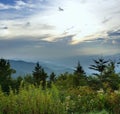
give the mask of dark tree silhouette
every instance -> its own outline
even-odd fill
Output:
[[[103,76],[104,74],[104,78],[103,82],[107,83],[112,90],[117,90],[119,87],[120,79],[119,75],[115,72],[115,68],[117,65],[117,63],[115,61],[109,60],[109,63],[105,70]]]
[[[53,71],[50,75],[49,80],[47,84],[47,85],[50,89],[52,87],[52,83],[54,83],[56,79],[55,76],[56,76],[54,72]]]
[[[80,74],[84,75],[85,73],[85,72],[80,64],[79,60],[78,63],[78,64],[75,70],[74,69],[74,74]]]
[[[39,85],[42,84],[43,89],[44,89],[46,85],[47,73],[45,73],[44,69],[40,66],[38,62],[37,61],[35,68],[33,72],[33,77],[35,84]]]
[[[54,72],[53,71],[50,75],[50,82],[55,82],[55,76],[56,76]]]
[[[9,92],[9,87],[11,84],[11,75],[16,72],[15,71],[15,70],[11,68],[9,61],[8,61],[4,59],[0,59],[0,84],[2,88],[3,91],[5,92]]]
[[[95,65],[90,65],[90,67],[89,68],[98,72],[100,73],[94,73],[94,76],[95,74],[98,78],[99,83],[97,83],[101,85],[99,86],[105,90],[104,87],[104,82],[106,79],[106,75],[104,75],[104,73],[108,65],[109,61],[108,60],[104,60],[104,58],[100,57],[102,58],[98,58],[98,60],[93,60]]]
[[[96,65],[90,65],[90,67],[89,68],[99,72],[101,74],[95,74],[95,73],[93,74],[101,77],[99,78],[101,78],[105,69],[106,68],[109,61],[107,60],[108,61],[104,60],[101,56],[101,58],[98,58],[98,60],[93,60],[95,64]]]
[[[79,60],[76,68],[74,71],[74,76],[73,81],[74,79],[74,85],[77,86],[82,86],[87,84],[87,80],[86,73],[85,72],[80,64]]]

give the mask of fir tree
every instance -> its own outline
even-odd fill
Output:
[[[35,84],[39,85],[42,84],[42,86],[44,89],[46,85],[47,73],[45,73],[44,69],[40,66],[38,62],[37,61],[35,68],[33,72],[33,77]]]
[[[9,61],[8,61],[4,59],[0,59],[0,84],[2,88],[3,91],[5,92],[9,92],[9,87],[11,84],[11,75],[16,72],[15,71],[15,70],[11,68]]]

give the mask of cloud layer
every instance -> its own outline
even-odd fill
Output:
[[[102,54],[105,55],[109,55],[120,54],[120,26],[119,22],[120,16],[120,10],[119,3],[120,5],[120,0],[94,0],[94,2],[89,0],[65,0],[67,1],[61,0],[51,0],[53,1],[45,0],[20,0],[12,1],[8,0],[7,2],[3,1],[0,2],[0,15],[1,13],[0,20],[0,56],[4,57],[17,58],[21,58],[25,59],[29,56],[34,59],[44,58],[48,59],[49,58],[56,58],[73,56],[82,55],[98,55]],[[63,9],[62,12],[59,8]]]

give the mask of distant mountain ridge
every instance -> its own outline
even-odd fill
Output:
[[[78,60],[79,62],[80,60],[80,63],[83,68],[88,75],[91,75],[94,71],[89,69],[89,66],[92,64],[94,64],[93,59],[97,59],[103,56],[97,56],[93,55],[95,56],[75,56],[67,58],[65,58],[57,60],[53,59],[55,60],[48,61],[42,60],[44,61],[39,61],[39,64],[44,68],[45,72],[47,72],[49,75],[52,71],[53,72],[58,75],[62,73],[69,72],[69,73],[73,73],[75,68],[76,68]],[[36,64],[35,62],[29,62],[21,60],[9,60],[12,68],[16,70],[16,74],[13,75],[14,77],[19,76],[24,76],[26,74],[32,74],[33,71]],[[118,55],[108,56],[104,56],[103,58],[107,60],[111,59],[112,60],[120,61],[120,54],[116,54]],[[120,72],[120,64],[119,67],[116,67],[116,71],[119,72]]]
[[[11,67],[16,70],[16,72],[14,75],[13,73],[13,77],[23,76],[27,74],[32,74],[33,71],[36,64],[37,63],[32,62],[28,62],[20,60],[9,60]],[[55,64],[48,62],[39,62],[39,63],[44,69],[46,73],[50,74],[51,72],[55,72],[55,74],[60,74],[66,72],[73,72],[73,68],[70,68],[63,65]]]

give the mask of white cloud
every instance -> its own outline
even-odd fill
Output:
[[[94,0],[94,2],[89,0],[83,1],[84,0],[77,1],[79,0],[68,0],[70,1],[56,0],[51,1],[37,0],[33,1],[33,0],[26,2],[25,2],[21,0],[15,2],[17,3],[13,6],[1,4],[1,8],[6,9],[12,8],[15,9],[19,9],[24,8],[27,10],[28,14],[27,16],[24,11],[18,11],[14,14],[12,15],[18,15],[18,14],[24,19],[18,20],[20,19],[13,20],[11,24],[11,20],[7,20],[8,25],[6,26],[10,26],[9,29],[9,36],[15,37],[20,35],[24,36],[33,35],[39,36],[41,34],[45,34],[45,33],[54,35],[56,37],[66,33],[66,35],[77,35],[73,37],[73,42],[70,44],[75,44],[85,40],[92,39],[96,38],[94,37],[87,37],[90,36],[96,36],[103,31],[107,31],[114,28],[114,27],[118,25],[119,16],[118,14],[114,14],[112,13],[119,10],[120,9],[118,6],[119,1],[112,0],[108,1]],[[31,25],[27,27],[23,26],[24,24],[30,22]],[[59,12],[58,7],[60,7],[64,9],[64,11],[63,12]],[[35,12],[31,12],[27,9],[32,9],[33,7],[34,11]],[[101,23],[106,19],[107,19],[107,23]],[[68,30],[68,28],[70,28],[73,27],[72,29]],[[114,16],[116,18],[112,18],[113,14]],[[19,25],[17,27],[13,26],[15,25]],[[44,27],[45,27],[50,29],[44,29]],[[50,28],[54,26],[54,29]],[[46,2],[46,4],[43,3]],[[117,7],[117,9],[114,8]],[[107,17],[112,17],[110,18]],[[20,25],[18,24],[21,23]]]
[[[10,9],[14,9],[18,10],[18,9],[31,8],[36,8],[35,4],[34,4],[31,2],[25,2],[21,0],[15,1],[15,4],[10,5],[12,4],[9,5],[7,4],[0,3],[0,10],[4,10],[7,9],[5,10]]]
[[[1,3],[0,4],[0,10],[9,9],[10,8],[14,8],[10,5],[5,5]]]

